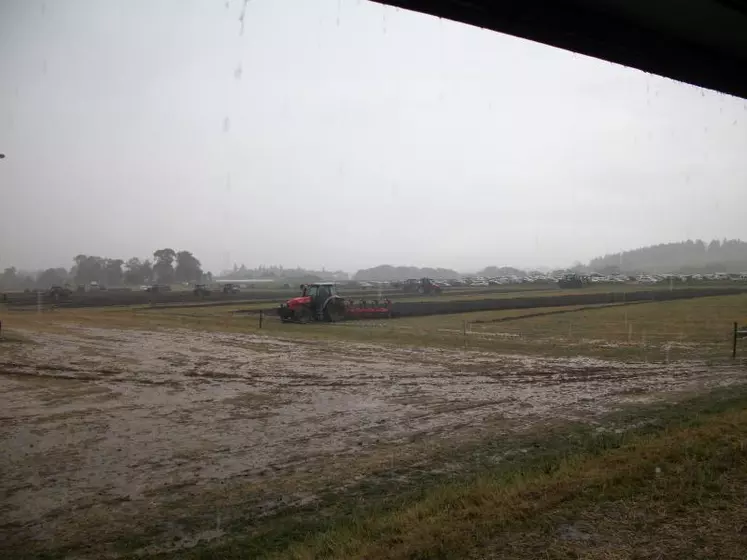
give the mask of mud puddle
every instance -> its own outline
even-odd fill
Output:
[[[41,541],[51,540],[103,506],[132,516],[146,510],[162,497],[188,487],[191,495],[229,480],[261,481],[296,471],[307,463],[321,469],[341,456],[364,455],[373,445],[399,445],[423,436],[457,441],[467,429],[501,417],[516,430],[546,419],[591,418],[626,403],[650,400],[675,391],[689,392],[742,381],[740,371],[693,363],[651,364],[624,364],[588,358],[558,359],[436,349],[414,350],[394,347],[336,342],[297,342],[252,335],[182,331],[138,331],[71,327],[66,335],[23,333],[36,344],[19,344],[0,355],[0,436],[4,452],[0,457],[0,489],[5,499],[0,507],[0,532]]]

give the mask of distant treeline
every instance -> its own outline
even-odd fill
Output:
[[[477,272],[477,276],[488,278],[501,277],[512,277],[510,276],[524,277],[528,275],[526,271],[519,269],[505,266],[503,267],[489,266]],[[533,275],[536,272],[532,272]]]
[[[443,268],[421,268],[410,266],[401,266],[382,265],[372,268],[359,270],[352,278],[357,281],[381,281],[404,280],[412,278],[420,278],[424,277],[435,278],[456,278],[461,275],[454,270]]]
[[[170,248],[165,248],[154,251],[153,260],[134,257],[127,260],[79,254],[73,258],[73,265],[69,270],[65,268],[51,268],[36,272],[28,272],[20,271],[13,267],[6,268],[0,276],[0,290],[5,291],[32,289],[46,289],[52,286],[69,284],[86,285],[94,282],[107,287],[148,284],[154,283],[169,284],[176,282],[192,282],[211,281],[211,273],[203,273],[200,261],[189,251],[176,251]]]
[[[296,268],[285,268],[282,266],[262,266],[255,268],[249,268],[242,264],[240,266],[234,265],[233,269],[221,272],[219,278],[227,280],[258,279],[264,279],[293,282],[300,281],[310,282],[319,281],[348,280],[349,276],[346,272],[341,271],[309,270],[298,267]]]
[[[0,292],[29,289],[45,289],[55,285],[75,284],[84,285],[94,282],[110,287],[126,285],[213,282],[212,274],[203,272],[200,261],[189,251],[165,248],[154,251],[151,259],[134,257],[127,260],[79,254],[73,258],[73,265],[70,269],[54,268],[33,272],[20,271],[13,267],[6,268],[0,276]],[[654,245],[592,259],[587,267],[575,266],[570,270],[599,272],[605,274],[671,273],[747,272],[747,242],[735,239],[706,242],[699,240]],[[311,270],[278,266],[248,268],[243,264],[221,274],[223,279],[270,279],[291,283],[330,280],[348,280],[348,274],[341,271]],[[456,270],[445,268],[382,265],[360,270],[352,278],[357,281],[389,281],[423,277],[452,279],[462,276]],[[489,266],[475,274],[486,277],[523,276],[535,274],[517,268]]]
[[[378,281],[401,280],[426,277],[440,279],[455,279],[465,275],[451,269],[443,268],[422,268],[411,266],[399,266],[382,265],[368,269],[359,270],[352,278],[357,281]],[[528,271],[508,266],[499,267],[489,266],[475,273],[471,273],[465,276],[475,276],[488,278],[501,277],[524,277],[531,274],[542,274],[538,271]]]
[[[590,260],[589,270],[604,273],[614,273],[619,272],[630,274],[645,272],[650,273],[698,273],[721,272],[734,273],[747,271],[747,242],[736,239],[719,241],[714,240],[707,243],[699,239],[680,242],[655,245],[608,255]]]

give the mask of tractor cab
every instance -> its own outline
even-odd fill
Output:
[[[408,279],[403,284],[403,289],[405,293],[416,293],[429,295],[434,294],[440,294],[442,290],[441,286],[429,278],[423,278],[419,279]]]
[[[330,282],[328,283],[317,283],[301,285],[302,297],[308,297],[314,300],[322,300],[322,301],[331,296],[337,296],[336,284]]]
[[[206,296],[210,295],[211,291],[209,287],[205,284],[196,284],[194,289],[193,291],[194,295],[199,296]]]
[[[223,286],[223,293],[232,294],[238,293],[240,292],[240,288],[238,284],[230,283],[228,283]]]

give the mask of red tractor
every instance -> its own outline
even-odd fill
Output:
[[[336,285],[330,282],[328,283],[316,283],[301,286],[302,295],[291,299],[281,305],[278,311],[282,322],[290,322],[307,323],[314,320],[332,322],[341,320],[345,318],[345,300],[337,294]]]
[[[406,293],[417,293],[427,295],[438,295],[442,293],[442,289],[441,286],[429,278],[422,278],[420,279],[412,279],[406,280],[403,284],[403,291]]]
[[[337,293],[337,287],[333,282],[308,284],[301,286],[302,295],[288,300],[279,307],[278,314],[283,322],[307,323],[313,321],[322,321],[333,322],[345,319],[390,317],[391,303],[388,299],[381,302],[377,300],[371,301],[362,300],[358,302],[347,301]]]

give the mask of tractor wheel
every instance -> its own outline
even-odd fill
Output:
[[[308,308],[304,307],[296,311],[295,318],[296,322],[303,324],[306,324],[312,321],[313,317],[311,312]]]
[[[344,311],[343,306],[339,304],[334,302],[330,302],[325,308],[323,312],[324,318],[327,322],[336,322],[340,321],[344,319]]]

